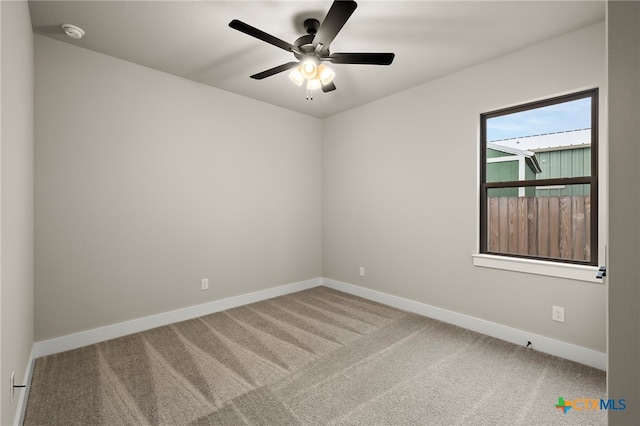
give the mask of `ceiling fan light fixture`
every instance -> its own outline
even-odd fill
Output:
[[[322,84],[320,80],[318,79],[309,79],[307,82],[307,90],[310,91],[317,90],[321,88],[322,86]]]
[[[306,86],[307,92],[319,89],[331,83],[335,76],[335,72],[327,66],[323,64],[318,64],[318,60],[314,58],[305,58],[301,64],[293,69],[289,75],[289,77],[296,85],[301,86],[305,81],[307,82]]]
[[[305,79],[300,69],[301,67],[299,66],[295,68],[294,68],[292,72],[289,74],[289,78],[298,86],[301,86]]]
[[[302,63],[300,67],[300,71],[302,75],[305,79],[310,80],[316,78],[318,71],[318,65],[316,60],[312,58],[306,58]]]
[[[323,64],[322,64],[318,66],[318,72],[317,72],[319,80],[321,81],[322,85],[327,85],[332,82],[335,76],[335,72],[330,68],[327,66]]]

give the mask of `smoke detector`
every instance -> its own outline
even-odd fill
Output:
[[[62,28],[66,34],[70,37],[74,39],[81,39],[85,34],[84,30],[74,25],[70,24],[62,24]]]

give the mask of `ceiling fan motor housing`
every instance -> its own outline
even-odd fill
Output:
[[[320,50],[313,46],[313,41],[320,25],[320,22],[316,19],[310,18],[305,20],[303,24],[307,34],[298,38],[293,44],[298,48],[299,52],[293,51],[294,55],[297,59],[301,60],[306,57],[311,56],[315,56],[318,60],[322,60],[321,56],[329,56],[329,50],[321,46]]]
[[[299,52],[293,51],[295,57],[300,60],[309,55],[318,56],[315,51],[313,44],[314,34],[310,34],[299,37],[293,44],[297,47]],[[328,54],[328,49],[322,51],[323,54]]]
[[[317,32],[320,24],[318,20],[317,19],[309,18],[311,19],[306,19],[303,24],[304,27],[306,31],[309,35],[315,35]]]

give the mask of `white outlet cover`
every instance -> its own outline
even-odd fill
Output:
[[[552,320],[560,322],[565,322],[564,317],[564,307],[553,306],[552,309]]]

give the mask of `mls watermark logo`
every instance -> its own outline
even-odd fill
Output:
[[[619,400],[607,399],[577,398],[570,400],[565,400],[563,396],[558,398],[558,403],[554,405],[557,409],[562,411],[566,415],[570,410],[581,411],[617,410],[626,410],[626,403],[625,399],[617,399]]]

